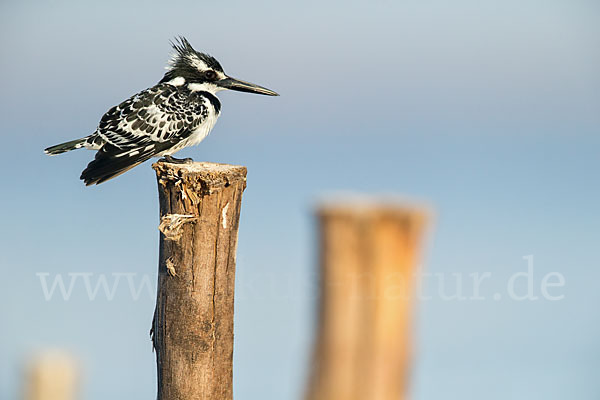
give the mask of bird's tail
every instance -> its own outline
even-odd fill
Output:
[[[97,153],[94,160],[90,162],[79,178],[87,185],[99,184],[120,175],[125,172],[156,155],[169,148],[172,144],[167,141],[162,143],[156,143],[145,147],[126,149],[121,149],[109,144],[105,144]]]
[[[86,143],[90,136],[70,141],[52,146],[45,149],[44,152],[49,155],[56,155],[61,154],[66,152],[84,147]]]

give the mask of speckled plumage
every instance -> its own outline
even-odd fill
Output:
[[[86,137],[47,148],[45,152],[51,155],[59,154],[82,147],[97,151],[95,158],[80,175],[86,185],[98,184],[121,174],[152,157],[169,156],[186,147],[198,144],[207,136],[213,127],[220,113],[221,105],[215,94],[218,90],[229,89],[271,95],[278,95],[268,89],[231,78],[226,75],[217,60],[207,54],[196,52],[185,38],[180,38],[173,45],[175,53],[163,78],[157,85],[140,92],[112,108],[103,115],[95,132]]]
[[[109,110],[101,119],[96,132],[87,138],[84,147],[98,150],[96,158],[82,173],[82,178],[86,184],[99,183],[111,178],[105,175],[108,169],[113,169],[115,173],[120,173],[152,157],[172,154],[189,145],[197,144],[209,134],[220,111],[220,101],[209,92],[198,91],[192,92],[185,86],[174,86],[164,82],[135,95]]]
[[[167,142],[176,143],[190,136],[203,122],[208,116],[210,112],[219,114],[220,104],[214,95],[206,92],[192,92],[184,87],[177,87],[166,84],[159,84],[133,96],[119,105],[112,108],[102,117],[95,135],[99,136],[102,141],[124,148],[143,146],[156,142]]]

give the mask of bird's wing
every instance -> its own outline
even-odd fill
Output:
[[[120,149],[128,149],[144,147],[150,144],[170,142],[174,144],[189,136],[208,116],[209,110],[201,96],[194,96],[174,86],[166,84],[160,84],[141,92],[109,110],[102,118],[99,124],[97,132],[107,142]]]
[[[102,117],[97,130],[98,135],[106,142],[97,153],[95,158],[81,174],[81,178],[87,185],[98,184],[121,174],[152,157],[165,151],[190,136],[208,117],[209,109],[202,96],[192,96],[172,85],[160,84],[141,92],[111,109]]]

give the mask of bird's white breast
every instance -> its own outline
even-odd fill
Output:
[[[205,139],[213,128],[218,118],[218,115],[210,103],[207,101],[208,105],[211,109],[211,110],[203,123],[196,129],[193,132],[190,136],[186,141],[186,146],[193,146],[198,144]]]
[[[205,139],[213,128],[218,118],[219,114],[208,99],[204,99],[204,104],[208,109],[208,114],[205,119],[192,133],[189,137],[174,146],[162,154],[165,155],[171,155],[184,148],[197,145]]]

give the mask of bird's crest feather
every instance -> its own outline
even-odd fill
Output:
[[[211,69],[223,72],[223,69],[218,61],[213,57],[207,54],[196,51],[185,37],[179,36],[170,42],[174,51],[167,65],[167,70],[171,71],[179,68],[194,67],[199,70]]]

